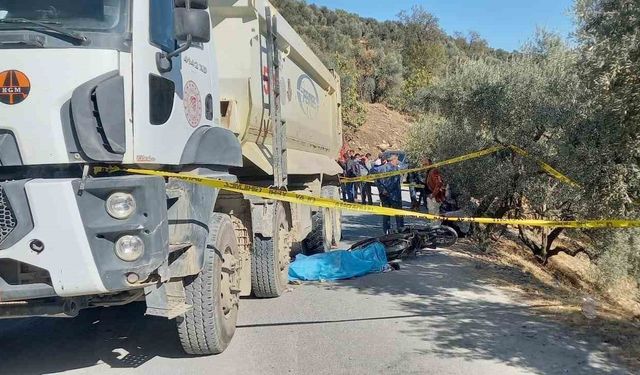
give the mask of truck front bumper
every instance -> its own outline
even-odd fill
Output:
[[[40,179],[5,182],[0,183],[0,302],[50,297],[72,297],[111,293],[141,288],[166,277],[169,248],[166,192],[164,179],[159,177],[134,176],[87,179],[81,189],[81,179]],[[126,192],[132,194],[136,201],[137,209],[132,216],[124,220],[113,219],[106,211],[106,199],[115,192]],[[115,242],[123,235],[139,236],[144,242],[144,255],[133,263],[122,260],[114,252]],[[16,269],[24,266],[33,267],[48,272],[49,280],[40,279],[37,283],[22,279]]]

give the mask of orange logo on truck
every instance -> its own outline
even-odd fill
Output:
[[[10,105],[18,104],[24,101],[28,96],[30,92],[31,86],[30,80],[28,78],[25,74],[17,70],[9,70],[7,71],[0,72],[0,102]]]

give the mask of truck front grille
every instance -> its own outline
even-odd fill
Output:
[[[0,184],[0,242],[1,244],[17,226],[17,220],[2,186]]]

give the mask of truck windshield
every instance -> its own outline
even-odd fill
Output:
[[[23,19],[56,24],[65,28],[90,32],[103,32],[120,31],[126,9],[126,0],[28,0],[0,0],[0,20]]]

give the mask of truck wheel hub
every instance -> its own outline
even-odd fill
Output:
[[[222,309],[225,316],[226,317],[239,305],[239,290],[238,262],[231,248],[229,247],[225,249],[222,255],[222,268],[220,284],[221,304]]]

